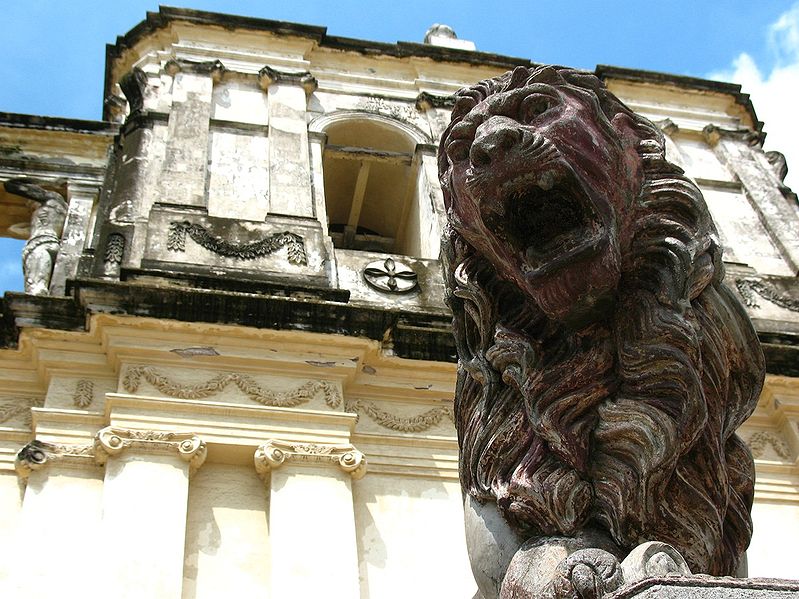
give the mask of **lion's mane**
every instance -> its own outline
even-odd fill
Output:
[[[634,120],[645,181],[619,232],[622,264],[614,307],[605,318],[574,331],[551,320],[516,285],[500,277],[491,263],[450,226],[445,230],[442,253],[459,363],[456,397],[456,423],[460,448],[460,473],[463,490],[479,501],[495,501],[508,522],[528,536],[571,535],[586,527],[603,528],[624,552],[649,539],[669,542],[683,554],[694,572],[732,575],[750,540],[754,469],[750,452],[734,432],[753,410],[762,385],[763,359],[758,340],[743,308],[723,282],[723,264],[715,230],[699,188],[666,160],[663,135],[655,125],[627,109],[593,74],[560,67],[547,67],[549,80],[556,71],[558,84],[593,94],[608,121],[621,112]],[[528,85],[541,77],[544,68],[519,69],[460,91],[438,156],[447,211],[459,200],[452,191],[450,166],[444,151],[451,128],[488,95]]]

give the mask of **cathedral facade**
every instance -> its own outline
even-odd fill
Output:
[[[26,291],[5,293],[0,309],[0,586],[4,596],[101,596],[198,599],[224,596],[290,598],[472,597],[476,589],[467,561],[453,413],[456,361],[438,256],[445,215],[436,157],[438,140],[448,123],[454,91],[531,61],[479,51],[445,26],[433,26],[422,43],[387,44],[330,36],[325,28],[162,7],[107,48],[104,120],[92,122],[0,112],[0,235],[28,239],[22,256]],[[739,432],[751,449],[757,468],[753,540],[748,553],[749,576],[796,577],[792,547],[799,534],[799,210],[795,194],[784,185],[785,158],[762,150],[762,123],[738,85],[599,65],[595,72],[615,95],[663,129],[670,159],[698,183],[718,227],[729,284],[746,306],[766,355],[767,379],[757,410]]]

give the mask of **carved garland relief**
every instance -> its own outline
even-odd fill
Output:
[[[283,247],[287,248],[289,263],[297,265],[307,265],[307,258],[303,238],[299,235],[286,231],[269,235],[262,239],[254,242],[237,244],[228,242],[213,235],[201,225],[191,223],[187,221],[172,221],[170,225],[167,240],[167,249],[174,252],[184,252],[186,247],[186,235],[206,249],[221,256],[243,260],[250,260],[271,254]]]
[[[784,309],[795,312],[799,312],[799,300],[784,294],[781,294],[766,282],[752,279],[736,279],[735,284],[746,306],[753,308],[759,308],[760,306],[756,296],[757,295],[778,306]]]
[[[263,388],[250,376],[240,373],[226,373],[220,374],[204,382],[192,385],[185,385],[177,383],[150,366],[134,366],[127,369],[122,381],[123,388],[130,393],[137,393],[142,379],[167,396],[182,399],[196,400],[208,398],[221,392],[229,385],[233,384],[250,399],[265,406],[274,407],[296,407],[309,401],[320,394],[328,406],[336,410],[341,404],[341,394],[335,385],[327,381],[310,381],[294,389],[283,392],[276,392]]]
[[[787,461],[791,455],[790,449],[786,442],[778,435],[769,431],[759,431],[752,434],[749,438],[747,443],[755,459],[762,459],[766,452],[766,448],[770,445],[779,458]]]
[[[340,391],[333,383],[326,381],[310,381],[294,389],[283,392],[276,392],[265,389],[248,375],[240,373],[223,373],[201,383],[186,385],[175,382],[151,366],[133,366],[126,370],[122,380],[122,386],[128,393],[136,393],[144,380],[166,396],[180,399],[197,400],[211,397],[221,392],[229,385],[233,384],[251,400],[269,407],[296,407],[308,402],[320,393],[326,405],[332,409],[338,409],[342,404],[342,397]],[[414,416],[401,417],[381,409],[374,403],[361,400],[345,402],[344,407],[346,411],[366,415],[380,426],[394,431],[406,433],[421,433],[439,425],[445,418],[454,423],[454,415],[450,406],[436,407]]]

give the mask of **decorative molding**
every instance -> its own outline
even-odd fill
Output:
[[[377,290],[392,293],[405,293],[413,290],[418,287],[418,276],[409,265],[403,262],[395,260],[391,258],[370,262],[365,267],[363,273],[364,280],[372,287]]]
[[[288,252],[288,262],[297,265],[307,265],[307,259],[303,237],[287,231],[270,235],[260,240],[248,243],[234,244],[213,236],[202,225],[190,223],[189,221],[172,221],[170,225],[167,240],[167,249],[176,252],[185,252],[186,233],[199,245],[221,256],[243,260],[250,260],[270,254],[285,246]]]
[[[451,407],[437,407],[424,412],[418,415],[409,417],[401,417],[390,413],[379,408],[373,403],[360,400],[345,403],[345,411],[359,413],[364,413],[380,426],[394,431],[406,433],[417,433],[424,432],[438,425],[446,418],[454,423],[454,414]]]
[[[51,463],[61,463],[80,466],[89,465],[94,465],[94,444],[85,445],[57,444],[49,443],[37,440],[33,440],[20,449],[15,459],[15,469],[20,477],[27,478],[33,471],[38,470]]]
[[[121,264],[123,259],[125,246],[125,237],[120,233],[112,233],[107,236],[104,260],[105,264]]]
[[[366,457],[352,445],[348,444],[298,443],[279,440],[270,440],[257,448],[254,457],[255,466],[259,475],[264,479],[272,469],[280,467],[287,461],[322,463],[329,463],[337,466],[357,480],[363,477],[366,471]]]
[[[735,284],[742,298],[745,305],[751,308],[759,308],[760,306],[755,295],[756,294],[770,302],[784,309],[795,312],[799,312],[799,300],[798,300],[787,295],[778,293],[776,289],[765,281],[750,279],[736,279]]]
[[[454,107],[455,103],[455,95],[443,96],[437,95],[426,92],[421,92],[417,97],[415,103],[417,110],[424,111],[434,108],[443,108],[450,109]]]
[[[82,379],[77,381],[74,392],[72,397],[73,403],[77,408],[84,409],[88,407],[92,404],[94,396],[94,382],[88,379]]]
[[[195,470],[200,467],[206,458],[207,450],[205,442],[193,433],[189,432],[142,430],[138,429],[128,429],[109,426],[99,431],[95,438],[94,445],[96,462],[103,465],[111,456],[115,456],[127,449],[131,449],[148,452],[175,452]]]
[[[31,426],[31,414],[30,409],[33,407],[39,407],[43,406],[44,402],[43,398],[14,398],[12,399],[4,398],[2,404],[0,404],[0,424],[4,423],[19,415],[23,416],[24,425]]]
[[[251,376],[240,373],[226,373],[220,374],[204,382],[191,385],[182,385],[171,380],[151,366],[134,366],[127,369],[122,380],[123,388],[130,393],[136,393],[143,379],[163,394],[173,398],[195,400],[204,399],[219,393],[232,383],[249,398],[262,405],[270,407],[295,407],[309,401],[320,394],[329,408],[336,409],[342,404],[342,396],[337,386],[329,381],[309,381],[294,389],[282,392],[277,392],[262,388]]]
[[[307,97],[317,89],[318,85],[316,78],[306,71],[302,72],[285,72],[274,69],[268,66],[264,66],[258,73],[258,78],[259,84],[263,90],[267,90],[274,83],[282,84],[297,85],[303,88]]]
[[[357,110],[379,114],[395,120],[402,121],[412,124],[420,122],[421,116],[416,109],[416,106],[408,102],[397,101],[375,96],[371,96],[359,100],[356,106]]]
[[[791,455],[790,449],[786,442],[781,437],[774,433],[769,431],[759,431],[752,434],[749,438],[747,443],[754,458],[758,459],[763,457],[767,446],[770,445],[778,456],[780,458],[787,461]]]

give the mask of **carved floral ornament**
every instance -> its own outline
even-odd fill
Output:
[[[418,277],[411,267],[405,263],[388,257],[387,259],[370,262],[365,267],[363,273],[364,280],[372,287],[377,290],[392,293],[403,293],[411,291],[418,287]]]
[[[366,457],[351,444],[299,443],[280,440],[270,440],[257,448],[254,457],[254,462],[257,471],[262,478],[268,476],[270,471],[281,466],[286,462],[310,463],[335,465],[344,472],[350,474],[355,481],[361,478],[366,474]]]
[[[220,256],[242,260],[253,260],[271,254],[284,247],[287,247],[287,259],[289,263],[302,266],[307,265],[307,257],[303,237],[294,233],[286,231],[269,235],[257,241],[246,243],[231,243],[213,235],[202,225],[185,221],[171,221],[167,237],[167,250],[175,252],[184,252],[186,248],[186,238],[187,234],[195,243]]]

